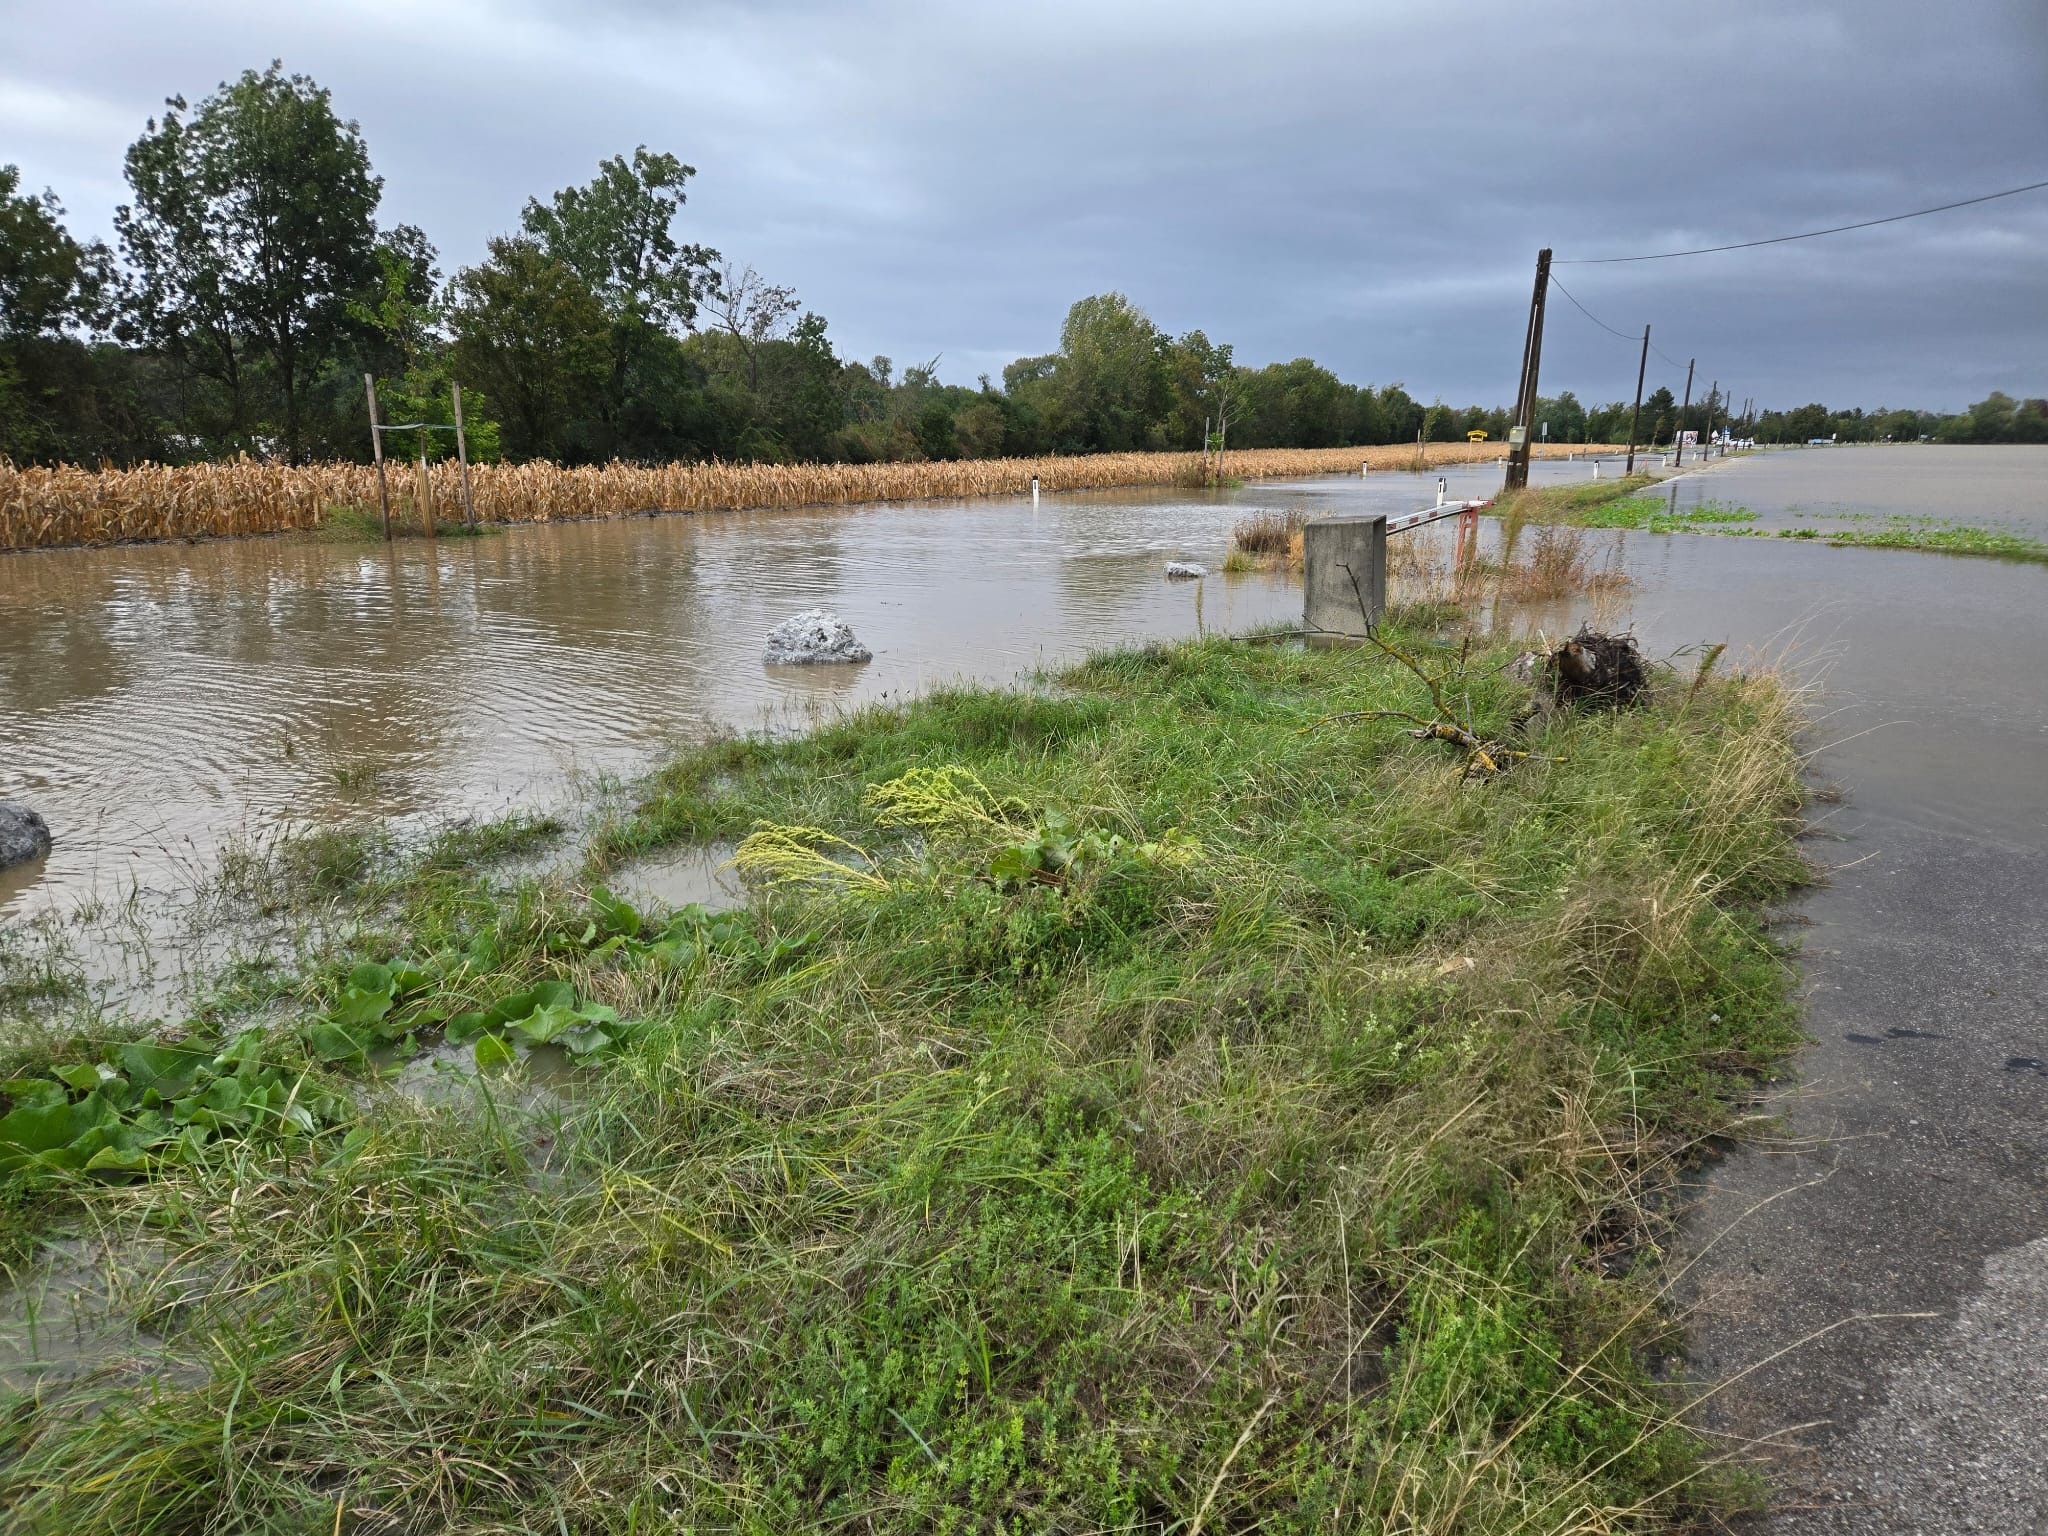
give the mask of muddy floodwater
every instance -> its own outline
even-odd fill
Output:
[[[576,778],[642,772],[667,744],[719,729],[798,725],[822,712],[960,677],[999,680],[1112,643],[1299,619],[1299,584],[1265,574],[1169,584],[1162,568],[1173,557],[1220,565],[1233,522],[1249,508],[1296,503],[1307,492],[1288,483],[1208,495],[1146,490],[1028,498],[664,517],[515,528],[476,540],[337,545],[301,537],[36,553],[0,558],[0,795],[36,806],[55,829],[58,846],[43,867],[0,873],[0,913],[50,899],[110,898],[203,874],[226,843],[276,826],[440,819],[564,801]],[[762,664],[762,636],[776,622],[815,604],[839,611],[876,655],[866,667],[772,668]],[[1345,501],[1402,511],[1435,496],[1435,477],[1391,475],[1346,483]],[[1501,471],[1493,464],[1453,474],[1455,493],[1490,493]]]
[[[630,778],[672,744],[722,729],[791,726],[853,704],[959,678],[1003,680],[1108,644],[1298,620],[1299,579],[1260,573],[1167,582],[1169,558],[1221,566],[1233,522],[1253,508],[1404,511],[1434,499],[1436,476],[1380,475],[1250,485],[1218,494],[1139,490],[997,500],[648,518],[515,529],[476,540],[342,546],[298,537],[0,557],[0,795],[39,808],[59,840],[46,863],[0,874],[0,916],[193,881],[227,844],[284,826],[418,823],[570,802],[592,777]],[[1690,535],[1609,535],[1636,584],[1617,612],[1656,650],[1707,640],[1782,652],[1829,684],[1827,733],[1855,740],[1832,754],[1836,770],[1914,817],[1994,835],[2039,836],[2048,813],[2048,669],[2047,570],[1990,561]],[[2048,532],[2048,450],[1915,448],[1798,450],[1717,463],[1660,494],[1752,507],[1772,526],[1806,515],[1940,516],[2018,531]],[[864,668],[769,668],[760,638],[779,619],[816,604],[838,610],[876,654]],[[1447,472],[1452,496],[1491,494],[1501,469],[1489,464]],[[1544,462],[1542,481],[1590,477],[1591,464]],[[1529,617],[1561,629],[1580,611],[1565,604]]]

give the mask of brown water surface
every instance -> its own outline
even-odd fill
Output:
[[[1208,495],[1143,490],[1017,499],[652,518],[516,528],[483,539],[338,546],[299,537],[37,553],[0,558],[0,796],[33,804],[51,823],[58,845],[43,867],[0,874],[0,913],[28,898],[115,897],[204,875],[225,843],[275,827],[451,817],[567,798],[576,775],[640,773],[667,744],[723,729],[784,723],[956,678],[1001,679],[1108,644],[1298,619],[1298,588],[1277,575],[1169,584],[1162,565],[1174,557],[1220,565],[1236,517],[1301,492],[1283,484]],[[774,668],[762,664],[762,636],[775,622],[814,604],[838,610],[876,654],[866,667]],[[1389,475],[1347,482],[1348,499],[1404,510],[1434,495],[1434,477]],[[1490,491],[1500,472],[1494,465],[1453,472],[1457,485]]]

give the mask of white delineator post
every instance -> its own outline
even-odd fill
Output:
[[[1040,488],[1040,481],[1038,476],[1034,474],[1030,480],[1030,489],[1033,507],[1037,508],[1039,504]]]

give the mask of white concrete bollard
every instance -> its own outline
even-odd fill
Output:
[[[1447,482],[1446,477],[1439,476],[1438,480],[1436,505],[1441,506],[1445,503],[1447,494]]]
[[[1032,502],[1035,509],[1039,505],[1040,481],[1038,476],[1034,474],[1030,480],[1030,487]]]

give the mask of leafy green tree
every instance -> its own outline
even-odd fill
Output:
[[[644,145],[637,147],[630,162],[618,155],[600,162],[598,174],[589,184],[557,191],[546,205],[530,199],[522,215],[522,228],[552,258],[573,270],[613,317],[631,317],[662,331],[686,331],[694,322],[699,302],[714,286],[717,251],[677,240],[674,226],[687,199],[686,182],[696,171],[669,153],[650,153]]]
[[[358,126],[335,117],[329,93],[303,74],[287,76],[275,61],[266,72],[247,71],[189,112],[184,98],[173,98],[127,153],[126,169],[134,200],[116,211],[116,230],[133,277],[128,334],[219,383],[228,392],[228,433],[240,445],[249,435],[249,366],[252,358],[265,363],[283,404],[279,444],[289,460],[302,457],[301,391],[306,382],[348,330],[348,301],[377,283],[375,212],[382,192]]]
[[[498,237],[489,242],[487,262],[461,270],[452,287],[449,322],[454,335],[452,357],[458,377],[474,382],[494,400],[506,452],[515,457],[591,457],[585,421],[591,416],[611,369],[610,326],[602,304],[575,270],[552,258],[531,238]]]
[[[46,189],[40,196],[20,193],[20,172],[15,165],[0,165],[0,337],[17,338],[58,333],[74,327],[95,327],[105,319],[105,303],[112,287],[112,260],[103,243],[79,243],[62,224],[64,210],[55,193]]]
[[[672,154],[651,152],[642,144],[629,160],[617,155],[602,161],[591,182],[555,192],[547,204],[531,198],[522,213],[522,230],[548,258],[575,274],[603,309],[608,327],[609,366],[602,394],[591,402],[606,426],[604,452],[656,446],[642,440],[651,421],[693,415],[688,401],[647,399],[644,390],[662,386],[688,388],[689,366],[668,345],[694,326],[701,301],[716,290],[717,251],[678,239],[675,228],[687,199],[686,184],[695,171]]]
[[[1783,429],[1786,435],[1780,440],[1797,443],[1831,435],[1830,415],[1825,406],[1816,402],[1795,409],[1785,414]]]
[[[1382,388],[1374,401],[1373,417],[1378,428],[1378,435],[1365,440],[1387,443],[1411,443],[1423,427],[1425,409],[1408,394],[1402,384],[1394,383]]]
[[[984,376],[981,398],[964,408],[955,419],[956,434],[962,454],[966,457],[980,459],[999,457],[1006,452],[1009,433],[1009,420],[1002,403]]]
[[[0,454],[24,462],[62,458],[127,457],[134,428],[121,404],[119,350],[89,347],[74,333],[103,325],[113,284],[111,256],[99,242],[81,244],[64,228],[62,206],[53,192],[22,194],[17,167],[0,165]]]
[[[846,422],[846,401],[840,387],[842,368],[833,351],[824,318],[808,311],[794,328],[787,344],[778,348],[771,362],[772,390],[771,413],[793,458],[809,461],[823,459],[830,454],[834,436]]]
[[[1672,441],[1673,424],[1678,415],[1678,400],[1669,387],[1661,385],[1643,399],[1641,420],[1646,442],[1653,445],[1663,445]]]
[[[2022,402],[2001,391],[1994,391],[1984,400],[1971,405],[1967,411],[1942,422],[1934,434],[1939,441],[1963,443],[2048,443],[2048,401],[2030,399]]]
[[[1878,438],[1894,441],[1915,441],[1927,430],[1930,424],[1921,413],[1909,410],[1886,410],[1879,408],[1874,425],[1875,434]]]
[[[1574,443],[1589,441],[1586,434],[1589,414],[1571,391],[1564,391],[1554,397],[1539,397],[1536,412],[1538,441],[1542,441],[1546,423],[1549,442]]]
[[[952,410],[943,399],[932,399],[921,408],[916,422],[915,431],[920,451],[928,460],[949,460],[960,458],[960,444]]]
[[[1168,407],[1168,380],[1161,335],[1148,316],[1120,292],[1082,298],[1071,307],[1062,328],[1060,351],[1051,384],[1064,426],[1079,439],[1071,446],[1117,451],[1148,446]]]
[[[1168,416],[1162,424],[1164,440],[1171,445],[1193,448],[1202,446],[1204,427],[1228,441],[1239,434],[1251,407],[1251,384],[1246,372],[1235,365],[1232,345],[1212,343],[1200,329],[1187,332],[1164,347],[1170,402]]]
[[[346,302],[347,314],[374,350],[381,353],[379,371],[402,370],[416,366],[436,347],[442,316],[437,293],[440,277],[436,251],[423,232],[411,225],[400,225],[379,238],[372,253],[377,275],[362,293]]]

